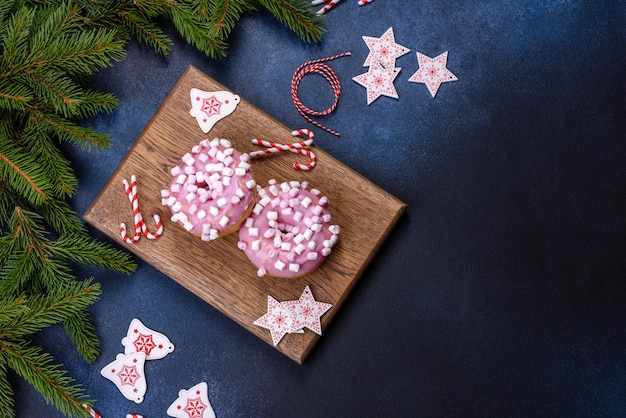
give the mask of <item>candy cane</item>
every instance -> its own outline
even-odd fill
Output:
[[[290,152],[308,156],[310,160],[308,164],[303,165],[297,162],[293,164],[293,168],[300,170],[311,170],[316,164],[317,159],[315,155],[310,149],[303,149],[312,144],[314,139],[314,135],[312,131],[305,129],[291,131],[293,136],[304,135],[308,136],[307,140],[289,144],[281,144],[256,138],[251,140],[254,145],[260,145],[266,147],[265,149],[251,152],[249,154],[251,158],[262,156],[265,156],[283,151],[288,151]]]
[[[325,4],[326,5],[319,10],[318,10],[316,14],[320,15],[325,13],[337,4],[341,0],[314,0],[310,3],[313,5]]]
[[[135,234],[133,237],[129,237],[126,232],[126,225],[123,223],[120,224],[120,232],[123,240],[128,243],[134,243],[138,241],[142,233],[149,239],[155,239],[161,237],[163,230],[163,226],[159,214],[154,214],[153,218],[157,226],[157,231],[153,233],[148,230],[140,210],[138,202],[138,196],[136,176],[132,174],[130,185],[126,179],[122,181],[128,198],[131,204],[133,210],[135,226]]]
[[[142,231],[141,230],[141,225],[142,219],[141,214],[139,211],[137,199],[136,195],[126,179],[124,179],[122,183],[123,183],[125,190],[127,196],[130,202],[133,209],[134,220],[135,226],[135,235],[131,237],[127,235],[127,231],[125,222],[120,224],[120,233],[123,240],[127,243],[136,243],[140,239]],[[134,176],[131,177],[131,182],[134,181]]]
[[[359,6],[365,5],[373,2],[375,0],[359,0],[358,3]]]
[[[128,414],[127,413],[126,418],[145,418],[141,415],[137,414]]]
[[[81,405],[88,411],[93,418],[102,418],[102,416],[97,413],[90,405],[85,404]]]
[[[336,74],[331,67],[324,63],[324,62],[351,55],[350,51],[324,58],[309,61],[304,63],[297,68],[292,79],[291,90],[292,100],[297,110],[307,121],[320,128],[339,137],[339,133],[328,128],[312,119],[311,116],[322,116],[330,114],[336,109],[341,93],[341,87],[340,82]],[[298,96],[298,91],[301,80],[307,74],[313,72],[317,73],[323,76],[330,84],[334,95],[334,102],[329,108],[323,111],[316,111],[309,108],[302,103]]]
[[[153,233],[147,230],[147,227],[138,206],[138,200],[137,183],[136,178],[133,174],[131,177],[131,185],[133,197],[130,201],[133,206],[133,210],[135,210],[135,206],[137,207],[137,211],[139,216],[139,223],[142,231],[145,236],[149,239],[154,239],[159,238],[162,234],[163,230],[163,226],[160,217],[160,215],[155,213],[153,216],[154,221],[157,226],[157,231]]]

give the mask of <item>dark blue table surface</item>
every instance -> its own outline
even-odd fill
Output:
[[[458,1],[379,0],[360,8],[355,0],[344,0],[326,15],[327,33],[320,44],[307,45],[265,11],[242,18],[233,33],[228,59],[209,60],[167,28],[176,43],[168,59],[158,56],[148,47],[131,42],[126,60],[92,78],[94,88],[116,93],[121,105],[113,112],[83,122],[113,136],[114,146],[97,157],[70,150],[81,188],[71,204],[80,215],[85,212],[187,66],[192,64],[292,129],[311,127],[296,111],[289,96],[293,71],[305,61],[351,50],[353,55],[330,63],[343,85],[338,110],[320,121],[342,133],[341,139],[316,129],[316,144],[362,175],[408,204],[408,208],[303,366],[293,362],[140,259],[136,273],[125,276],[82,266],[76,272],[79,277],[93,276],[103,287],[102,299],[91,308],[102,346],[101,358],[89,365],[79,358],[60,325],[46,329],[37,339],[97,401],[96,408],[104,418],[121,418],[132,412],[151,418],[162,417],[179,390],[206,380],[217,417],[544,416],[626,416],[626,3],[622,1],[510,0]],[[175,352],[147,367],[148,390],[142,405],[125,400],[113,384],[100,376],[100,369],[123,350],[120,341],[135,316],[176,343]],[[397,42],[412,50],[396,61],[402,69],[395,82],[400,99],[381,97],[367,107],[366,90],[351,79],[367,70],[362,65],[369,51],[361,36],[380,37],[391,26]],[[408,78],[418,69],[416,51],[433,57],[449,50],[448,67],[459,81],[443,84],[434,99],[423,84],[409,83]],[[15,375],[17,417],[60,417],[58,411]],[[308,75],[301,84],[301,99],[313,109],[326,109],[333,100],[329,85],[318,75]],[[93,236],[112,242],[91,227]]]

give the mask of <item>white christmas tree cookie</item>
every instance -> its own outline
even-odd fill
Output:
[[[147,360],[151,360],[160,359],[164,357],[168,354],[174,351],[174,344],[171,343],[168,337],[163,334],[147,328],[139,319],[136,318],[131,321],[126,337],[121,340],[122,344],[125,348],[124,353],[129,354],[137,352],[145,352]]]
[[[170,406],[167,411],[167,414],[172,417],[179,418],[215,418],[215,414],[209,401],[208,396],[208,386],[206,382],[201,382],[187,390],[184,389],[179,391],[179,396]]]
[[[240,101],[240,97],[228,91],[220,91],[208,92],[193,88],[190,90],[190,96],[192,107],[190,111],[190,115],[195,117],[201,129],[204,133],[208,133],[217,122],[223,118],[229,115],[233,112]]]
[[[145,352],[137,352],[130,355],[118,354],[116,360],[106,365],[101,371],[101,375],[115,384],[118,388],[124,397],[136,403],[142,403],[147,387],[144,371],[146,356]]]

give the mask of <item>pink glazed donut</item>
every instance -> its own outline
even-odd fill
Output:
[[[256,183],[252,175],[248,154],[237,151],[228,140],[216,138],[210,141],[206,139],[193,147],[191,152],[184,155],[180,164],[171,170],[172,178],[169,189],[161,191],[162,204],[169,207],[172,213],[172,221],[179,223],[184,229],[206,241],[210,241],[234,232],[249,215],[256,200]]]
[[[329,201],[316,189],[309,190],[307,182],[290,181],[278,184],[275,180],[269,180],[269,186],[263,188],[257,187],[258,200],[251,214],[239,231],[239,241],[238,246],[258,268],[257,275],[263,277],[266,273],[272,276],[290,278],[302,276],[315,270],[331,252],[341,228],[333,224],[329,208]]]

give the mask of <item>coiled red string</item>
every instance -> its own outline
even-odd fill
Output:
[[[324,116],[330,114],[336,109],[341,93],[341,87],[340,82],[336,74],[330,66],[324,63],[336,59],[346,56],[351,55],[351,52],[344,52],[344,53],[305,62],[297,68],[292,79],[291,88],[292,99],[297,110],[307,121],[320,128],[336,136],[341,134],[333,130],[312,119],[312,116]],[[321,75],[330,83],[334,96],[334,100],[332,104],[328,109],[321,111],[312,110],[302,103],[298,96],[298,91],[301,80],[307,74],[313,72]]]

